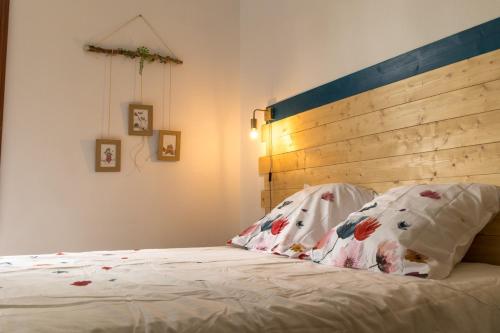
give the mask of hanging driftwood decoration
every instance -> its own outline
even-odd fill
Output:
[[[164,64],[169,63],[182,64],[183,62],[176,58],[168,56],[161,55],[157,53],[150,53],[149,49],[145,47],[140,47],[135,50],[128,50],[120,48],[116,49],[109,49],[93,45],[86,45],[86,50],[90,52],[101,53],[111,55],[121,55],[133,59],[140,58],[140,67],[139,71],[141,75],[144,66],[144,62],[149,62],[149,63],[157,61]]]
[[[145,62],[151,63],[157,61],[164,64],[168,63],[181,64],[184,62],[177,58],[169,48],[161,37],[145,17],[139,14],[126,22],[96,43],[100,44],[109,38],[126,26],[137,19],[141,20],[149,27],[151,31],[172,55],[172,56],[163,55],[156,53],[151,53],[149,48],[142,46],[134,50],[130,50],[121,48],[114,49],[110,48],[106,48],[93,44],[87,44],[84,49],[89,52],[99,53],[113,56],[116,55],[121,55],[132,59],[139,58],[139,73],[142,75]]]

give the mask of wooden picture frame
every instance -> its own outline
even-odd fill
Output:
[[[128,128],[128,134],[136,136],[153,136],[153,105],[131,104],[129,105]]]
[[[101,139],[97,139],[96,142],[95,167],[95,172],[119,172],[121,169],[121,140]]]
[[[160,130],[159,133],[158,145],[157,156],[158,160],[165,161],[180,161],[180,149],[181,133],[180,131]]]

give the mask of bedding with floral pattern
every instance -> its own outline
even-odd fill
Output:
[[[333,227],[345,219],[351,211],[360,209],[365,203],[373,199],[374,192],[364,188],[348,184],[327,184],[308,187],[288,197],[263,218],[247,228],[230,240],[228,244],[252,250],[263,251],[307,260],[310,251],[326,231]]]
[[[370,270],[393,274],[440,279],[449,275],[455,264],[462,259],[476,235],[500,210],[500,195],[497,186],[478,184],[451,184],[447,185],[417,185],[395,188],[379,196],[360,210],[349,215],[345,221],[330,230],[314,247],[311,254],[312,260],[318,263],[340,267]]]

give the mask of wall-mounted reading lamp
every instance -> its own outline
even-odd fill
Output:
[[[273,120],[273,114],[272,109],[273,108],[269,107],[265,109],[255,109],[253,112],[253,116],[251,120],[251,130],[250,135],[251,139],[255,139],[258,137],[257,120],[255,116],[256,111],[264,112],[264,119],[267,124]]]

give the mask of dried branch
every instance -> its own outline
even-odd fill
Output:
[[[145,60],[149,62],[159,61],[161,63],[170,63],[181,64],[184,62],[178,59],[168,56],[164,56],[156,53],[150,54],[148,49],[144,47],[141,47],[134,51],[119,48],[117,49],[108,49],[100,47],[93,45],[86,45],[86,51],[111,55],[122,55],[132,59],[137,58],[141,58],[141,64]]]

